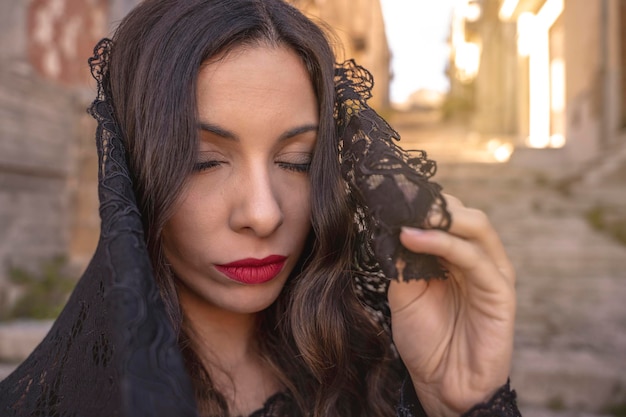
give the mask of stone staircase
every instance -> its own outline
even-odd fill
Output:
[[[527,417],[570,417],[600,415],[615,406],[626,405],[626,246],[593,228],[586,217],[589,209],[598,203],[618,207],[626,219],[626,183],[595,181],[592,188],[581,181],[564,190],[556,183],[551,183],[538,171],[513,165],[445,163],[440,165],[439,180],[448,192],[455,195],[467,204],[485,210],[499,233],[517,270],[518,309],[512,383],[518,392],[523,415]]]
[[[589,209],[598,204],[609,205],[626,214],[626,177],[622,183],[619,168],[610,170],[615,176],[606,181],[597,177],[581,178],[565,186],[554,179],[554,167],[541,169],[542,164],[516,163],[514,158],[509,164],[479,163],[445,154],[451,147],[468,145],[460,137],[445,146],[407,140],[404,145],[435,150],[434,157],[441,161],[435,180],[443,185],[445,191],[457,196],[469,206],[479,208],[487,212],[499,233],[517,270],[518,310],[514,359],[511,377],[513,386],[518,392],[520,407],[525,417],[593,417],[625,415],[608,412],[612,406],[626,406],[626,246],[593,228],[586,217]],[[0,379],[43,338],[50,324],[0,325],[0,364]],[[445,139],[446,132],[439,132],[438,140]],[[467,156],[479,151],[468,150]]]

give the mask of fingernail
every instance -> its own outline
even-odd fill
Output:
[[[411,227],[406,226],[402,226],[401,229],[401,231],[412,235],[420,235],[424,233],[424,230],[422,229]]]

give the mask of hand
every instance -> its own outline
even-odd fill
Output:
[[[462,202],[451,196],[445,196],[453,220],[449,231],[403,228],[400,237],[401,243],[411,251],[436,255],[449,272],[448,280],[440,280],[400,282],[392,281],[388,294],[391,311],[393,338],[399,353],[410,374],[418,396],[429,416],[458,416],[478,403],[487,401],[507,381],[512,357],[515,310],[514,271],[500,240],[484,213],[463,206]]]

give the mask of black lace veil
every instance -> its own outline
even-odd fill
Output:
[[[339,141],[341,170],[355,209],[355,218],[359,232],[359,251],[355,253],[356,285],[366,304],[380,320],[383,312],[383,323],[388,320],[386,293],[390,279],[404,280],[446,278],[446,271],[434,256],[410,252],[400,244],[399,233],[402,226],[448,230],[452,219],[441,194],[441,186],[429,180],[436,173],[436,163],[428,158],[425,151],[405,151],[396,144],[401,136],[367,104],[373,87],[373,78],[366,69],[349,60],[337,67],[335,73],[336,96],[335,117]]]
[[[98,82],[98,95],[89,110],[98,123],[96,138],[99,161],[100,237],[96,252],[65,307],[46,337],[30,356],[8,377],[0,383],[0,415],[5,416],[77,417],[154,416],[196,416],[193,393],[177,343],[177,338],[167,316],[152,275],[151,265],[145,243],[141,218],[136,202],[121,136],[114,119],[110,96],[107,63],[112,42],[104,40],[98,44],[90,61],[92,73]]]
[[[154,280],[144,237],[141,216],[136,203],[121,134],[115,121],[110,92],[108,64],[112,41],[105,39],[98,44],[90,61],[92,72],[98,83],[98,94],[88,112],[98,121],[96,140],[99,159],[99,187],[101,233],[96,252],[61,314],[44,340],[24,362],[0,384],[0,416],[95,417],[196,416],[193,392],[177,342],[177,336],[169,320]],[[429,181],[436,168],[423,152],[407,153],[394,144],[399,135],[367,105],[373,82],[370,74],[351,60],[336,69],[337,100],[335,108],[340,163],[347,190],[355,209],[355,221],[358,225],[361,250],[355,254],[355,279],[358,290],[371,310],[381,316],[387,316],[386,291],[389,279],[401,275],[405,279],[444,277],[445,272],[433,257],[408,253],[399,245],[398,234],[401,225],[448,228],[450,220],[439,186]]]

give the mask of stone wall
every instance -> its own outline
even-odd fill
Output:
[[[499,0],[482,0],[482,12],[480,20],[475,24],[479,44],[481,45],[480,70],[475,81],[475,112],[472,122],[472,128],[483,135],[504,136],[514,136],[518,126],[516,119],[516,108],[514,99],[517,87],[516,70],[518,57],[516,51],[509,45],[514,44],[516,35],[514,25],[500,22],[498,18]]]
[[[78,271],[93,251],[98,234],[95,149],[93,139],[94,123],[84,111],[96,92],[86,62],[96,41],[107,32],[107,0],[9,0],[0,3],[0,306],[10,301],[15,292],[7,281],[10,267],[19,267],[37,271],[42,263],[58,255],[69,256]]]
[[[514,162],[557,169],[562,176],[578,175],[587,166],[597,166],[601,159],[610,156],[626,146],[626,126],[623,115],[626,107],[625,78],[626,52],[623,34],[626,26],[621,14],[626,15],[626,4],[620,0],[589,1],[585,0],[568,0],[557,16],[552,16],[549,29],[541,29],[541,37],[532,40],[532,51],[518,51],[517,37],[524,35],[517,33],[516,24],[527,11],[545,18],[551,14],[546,12],[546,0],[520,0],[511,16],[503,20],[498,15],[504,0],[479,0],[483,15],[477,22],[464,24],[473,27],[482,49],[479,71],[469,95],[475,110],[472,119],[472,129],[485,138],[505,138],[516,146]],[[562,134],[566,140],[564,145],[554,142],[555,149],[528,150],[528,139],[535,139],[535,146],[549,146],[549,142]],[[457,91],[460,80],[452,78],[451,98],[456,98]],[[538,123],[530,123],[535,116]]]
[[[68,211],[68,179],[73,169],[69,138],[75,138],[73,117],[74,103],[62,90],[27,74],[16,73],[6,68],[0,68],[0,237],[0,286],[4,280],[3,276],[10,266],[34,267],[42,260],[67,251],[69,224]]]
[[[589,2],[582,0],[571,0],[567,2],[564,13],[567,38],[565,46],[567,65],[566,89],[567,101],[567,124],[566,128],[568,139],[566,150],[570,160],[577,161],[590,160],[616,146],[624,146],[622,121],[620,117],[620,109],[624,104],[620,95],[621,87],[622,58],[620,47],[620,25],[626,26],[626,22],[619,22],[619,3],[615,0],[609,0],[602,2]],[[582,26],[587,30],[581,31]]]
[[[369,104],[380,111],[384,111],[390,107],[390,52],[387,40],[380,0],[292,0],[292,2],[306,14],[322,21],[331,28],[331,33],[337,38],[339,43],[335,49],[339,61],[353,58],[373,74],[375,82],[372,99]]]

